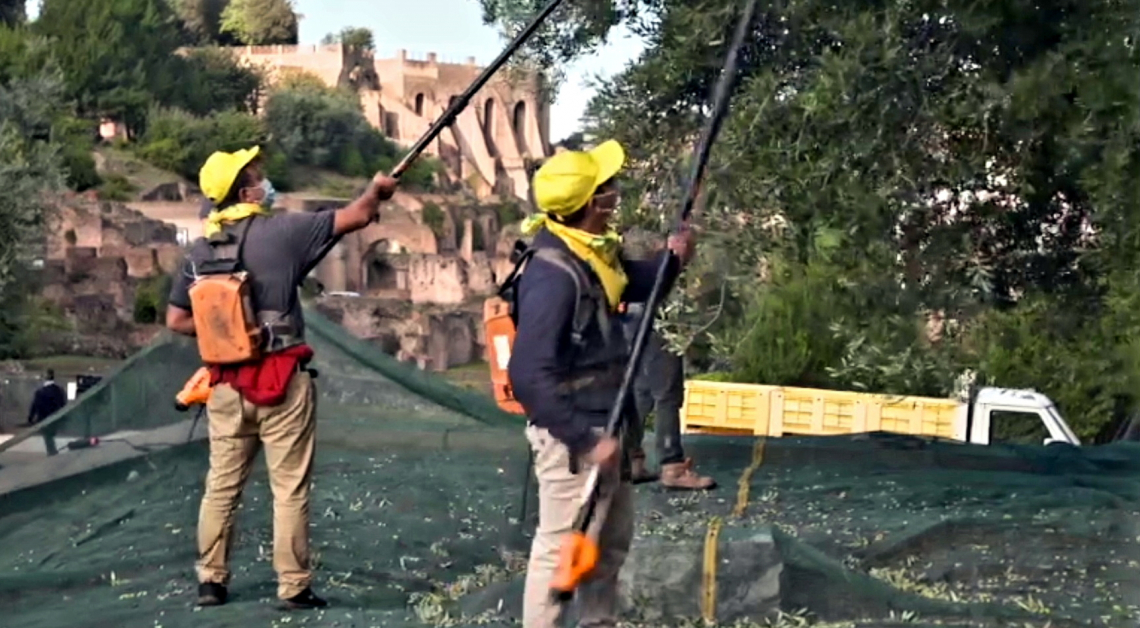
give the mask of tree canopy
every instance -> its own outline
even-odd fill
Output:
[[[963,371],[973,371],[984,384],[1041,389],[1058,402],[1086,437],[1097,432],[1120,408],[1136,406],[1140,371],[1132,339],[1140,333],[1135,274],[1140,257],[1140,99],[1139,2],[1007,1],[994,2],[763,2],[741,62],[739,86],[707,174],[708,202],[696,220],[703,233],[703,252],[668,305],[666,326],[699,366],[728,370],[732,379],[916,394],[948,394]],[[742,5],[731,0],[657,1],[582,4],[544,31],[531,57],[553,66],[591,51],[616,24],[624,23],[646,40],[646,50],[626,70],[604,82],[588,108],[586,137],[620,139],[630,152],[622,219],[657,229],[675,211],[691,154]],[[484,0],[487,17],[511,29],[543,3],[525,0]]]
[[[248,45],[295,45],[298,41],[298,20],[293,8],[291,0],[230,0],[221,13],[220,32],[235,37],[240,43]]]
[[[322,40],[322,44],[342,44],[347,47],[361,50],[372,51],[375,49],[374,37],[371,29],[360,27],[346,27],[338,33],[329,33]]]

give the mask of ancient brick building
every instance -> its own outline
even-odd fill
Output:
[[[482,70],[471,57],[464,63],[441,62],[433,52],[418,60],[401,49],[395,58],[375,58],[371,52],[338,45],[236,47],[232,49],[243,62],[265,70],[271,81],[283,70],[298,70],[313,74],[330,86],[350,86],[358,92],[366,118],[395,142],[406,146],[414,143],[445,110],[448,105],[464,91]],[[426,151],[444,162],[450,180],[463,182],[481,198],[494,194],[527,199],[528,186],[525,168],[527,159],[543,159],[551,154],[549,139],[549,107],[541,97],[541,75],[522,76],[519,72],[501,72],[477,93],[458,118]]]

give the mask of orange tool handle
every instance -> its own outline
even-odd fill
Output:
[[[208,402],[212,389],[210,385],[210,371],[205,367],[201,367],[191,376],[182,389],[177,394],[175,398],[175,406],[178,411],[185,411],[191,406],[199,403],[204,404]]]
[[[597,544],[581,531],[574,531],[566,535],[560,551],[559,564],[550,585],[551,597],[558,602],[567,602],[572,598],[575,591],[584,579],[592,573],[597,564],[599,553]]]

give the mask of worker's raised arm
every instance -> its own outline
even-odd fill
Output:
[[[379,214],[379,204],[391,198],[395,192],[398,181],[379,172],[370,183],[362,195],[343,208],[336,210],[334,215],[333,236],[339,236],[362,229],[374,221]]]

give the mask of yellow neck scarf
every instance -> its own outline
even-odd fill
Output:
[[[601,282],[611,309],[616,310],[629,279],[620,263],[618,253],[620,249],[621,237],[613,228],[601,235],[592,234],[581,230],[569,227],[549,218],[545,213],[539,213],[527,218],[522,227],[523,235],[530,235],[544,227],[551,233],[562,240],[574,254],[588,263]]]
[[[203,222],[203,234],[207,239],[221,232],[223,223],[237,222],[255,215],[271,215],[268,211],[258,204],[252,203],[239,203],[222,210],[215,209],[210,212]]]

